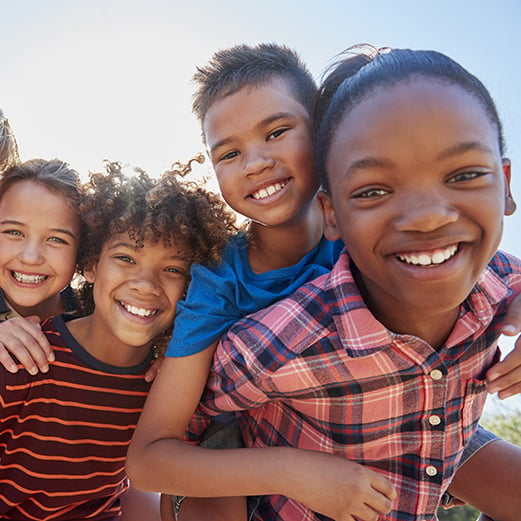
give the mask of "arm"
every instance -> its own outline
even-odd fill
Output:
[[[182,440],[185,428],[202,392],[212,356],[207,350],[196,355],[182,358],[167,358],[153,384],[130,446],[127,461],[127,471],[134,485],[145,490],[196,497],[215,497],[278,494],[286,495],[304,503],[313,510],[337,519],[352,520],[346,514],[355,515],[362,521],[373,519],[376,512],[388,512],[396,495],[394,489],[385,478],[365,467],[333,455],[284,447],[215,450],[185,444]]]
[[[482,511],[495,519],[503,521],[518,521],[521,508],[521,448],[499,439],[488,444],[479,450],[459,468],[449,488],[450,494]]]
[[[35,375],[38,371],[48,372],[48,363],[54,361],[54,354],[48,340],[42,332],[40,326],[40,319],[36,316],[31,316],[26,318],[18,317],[12,318],[0,323],[0,362],[8,372],[14,373],[18,371],[18,368],[12,357],[13,354],[31,375]]]

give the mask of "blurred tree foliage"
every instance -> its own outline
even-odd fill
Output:
[[[521,446],[521,410],[508,407],[498,401],[498,406],[494,412],[483,417],[481,422],[483,426],[510,442]],[[467,505],[460,507],[455,507],[447,510],[439,508],[438,515],[440,521],[475,521],[479,515],[478,511]]]

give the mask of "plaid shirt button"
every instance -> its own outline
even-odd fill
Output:
[[[443,375],[442,371],[438,369],[433,369],[435,370],[431,371],[430,375],[433,380],[440,380],[443,376]]]
[[[435,466],[430,465],[426,467],[426,472],[428,476],[433,477],[437,475],[438,471]]]
[[[441,422],[441,418],[437,415],[433,415],[429,417],[429,423],[433,426],[438,426]]]

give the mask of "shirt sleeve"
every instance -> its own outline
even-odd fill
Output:
[[[263,370],[258,374],[254,374],[254,369],[249,366],[243,353],[247,353],[249,350],[244,339],[232,332],[228,332],[221,340],[217,348],[207,384],[199,405],[192,418],[185,434],[185,441],[199,444],[212,418],[222,413],[252,409],[266,403],[270,399],[267,393],[263,390],[264,384]],[[237,329],[243,321],[232,328]],[[241,329],[243,333],[247,329]]]
[[[175,357],[185,356],[197,353],[209,347],[225,333],[231,325],[241,318],[236,305],[235,290],[237,284],[230,274],[200,265],[193,265],[191,272],[191,280],[186,299],[178,303],[174,325],[173,335],[167,347],[166,356]]]

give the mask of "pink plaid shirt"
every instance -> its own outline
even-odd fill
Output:
[[[306,285],[290,297],[237,323],[223,339],[218,348],[209,381],[198,412],[194,417],[188,438],[196,439],[208,419],[202,417],[226,411],[242,411],[238,419],[246,446],[290,446],[333,453],[367,466],[387,477],[397,488],[398,496],[392,512],[380,519],[406,521],[435,519],[438,505],[454,474],[465,443],[475,430],[485,402],[485,372],[500,355],[496,345],[499,324],[505,313],[508,300],[521,289],[521,262],[500,252],[496,255],[461,308],[459,318],[444,346],[436,350],[418,337],[394,334],[377,321],[364,304],[350,271],[348,255],[344,252],[331,272]],[[255,513],[253,519],[295,521],[326,519],[293,500],[282,496],[266,496]]]

